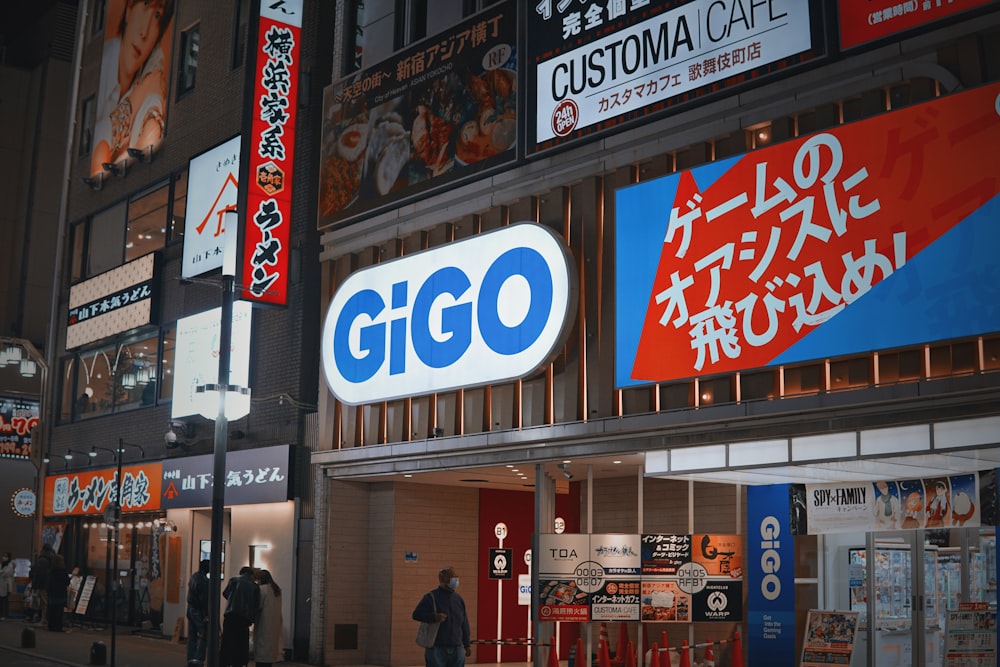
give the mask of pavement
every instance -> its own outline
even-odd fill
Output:
[[[186,667],[186,646],[184,642],[173,642],[171,637],[135,631],[131,628],[118,626],[115,632],[115,662],[111,662],[112,642],[111,627],[66,625],[64,632],[50,632],[45,625],[30,624],[20,618],[0,620],[0,663],[6,667],[26,666],[62,665],[72,667],[90,667],[91,647],[96,642],[104,642],[107,660],[101,664],[111,667]],[[287,661],[278,664],[286,667],[306,667],[306,663]],[[32,633],[34,641],[30,641]]]

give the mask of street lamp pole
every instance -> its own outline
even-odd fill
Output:
[[[226,460],[228,421],[226,410],[226,393],[229,386],[233,307],[235,286],[235,276],[225,272],[223,276],[218,379],[218,410],[215,422],[214,445],[214,460],[212,490],[209,613],[207,666],[217,667],[219,660],[219,650],[221,598],[221,558],[224,521]]]
[[[113,513],[114,523],[114,542],[113,549],[114,553],[113,590],[111,605],[111,644],[110,667],[116,667],[117,607],[117,593],[119,548],[121,513],[122,468],[124,447],[123,439],[119,438],[118,448],[115,454],[116,462],[116,487]]]

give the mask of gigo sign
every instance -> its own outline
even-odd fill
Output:
[[[505,381],[527,375],[543,364],[563,344],[576,303],[576,282],[564,242],[548,229],[535,223],[519,223],[448,245],[363,269],[348,277],[333,296],[322,333],[322,361],[327,384],[338,399],[351,405]]]

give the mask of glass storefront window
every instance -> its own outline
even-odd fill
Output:
[[[167,218],[169,207],[169,184],[164,185],[134,199],[129,203],[125,247],[125,262],[135,259],[165,246],[167,235]]]

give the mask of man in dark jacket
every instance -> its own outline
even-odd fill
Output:
[[[33,617],[32,621],[38,623],[46,621],[48,608],[48,593],[50,574],[54,552],[52,547],[46,542],[33,562],[29,574],[33,593],[38,597],[37,615]]]
[[[250,566],[244,566],[240,571],[240,576],[230,579],[222,595],[227,601],[224,618],[220,650],[220,667],[246,667],[249,661],[249,626],[254,623],[260,608],[260,590],[254,579],[254,571]]]
[[[210,562],[207,558],[200,562],[199,570],[194,572],[189,580],[187,592],[187,610],[186,615],[189,623],[187,645],[187,664],[191,666],[203,664],[205,659],[207,634],[206,627],[209,610],[209,583],[208,574],[210,570]]]
[[[412,618],[417,621],[427,623],[440,622],[433,647],[425,648],[425,667],[463,667],[466,658],[471,656],[470,628],[464,601],[456,591],[459,584],[459,579],[454,568],[449,566],[441,569],[438,574],[439,584],[437,588],[424,595],[412,613]]]

